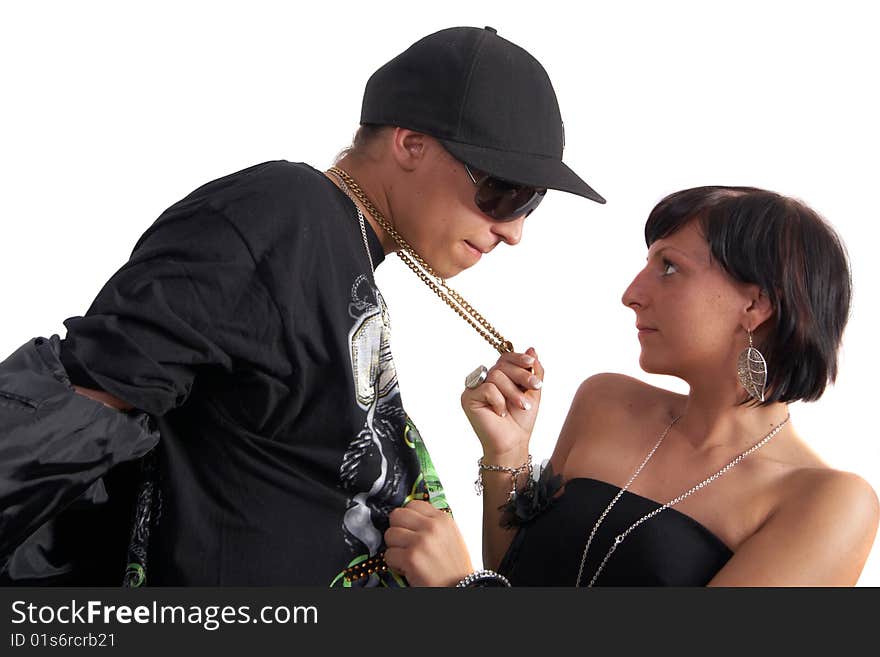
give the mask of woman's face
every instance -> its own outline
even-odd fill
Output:
[[[647,372],[677,376],[688,381],[721,372],[735,379],[737,355],[747,344],[745,328],[747,321],[746,311],[751,304],[750,286],[736,282],[711,256],[709,246],[697,222],[692,220],[674,233],[653,243],[648,252],[647,264],[636,276],[623,294],[622,302],[635,312],[638,337],[641,346],[640,365]]]

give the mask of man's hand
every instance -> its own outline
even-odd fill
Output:
[[[473,571],[467,548],[456,523],[450,514],[437,509],[428,502],[416,500],[403,507],[393,510],[389,516],[390,526],[385,533],[386,550],[385,561],[392,570],[405,576],[410,584],[416,586],[453,586]]]

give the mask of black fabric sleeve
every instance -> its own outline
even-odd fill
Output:
[[[204,204],[169,208],[139,240],[129,261],[107,282],[84,316],[65,319],[67,334],[62,346],[62,360],[75,384],[99,388],[152,415],[162,415],[186,401],[198,371],[213,367],[231,370],[237,358],[253,358],[270,343],[280,321],[277,308],[259,276],[258,268],[242,234],[223,214]]]
[[[143,413],[123,413],[73,392],[58,358],[60,339],[55,335],[48,339],[39,336],[23,345],[0,363],[0,573],[15,549],[45,523],[79,498],[84,505],[93,501],[98,504],[106,500],[106,491],[98,479],[118,464],[137,459],[157,444],[159,435],[149,416]],[[41,562],[49,556],[38,551],[30,565]]]

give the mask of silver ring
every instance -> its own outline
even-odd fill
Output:
[[[481,365],[468,375],[465,380],[465,387],[469,389],[474,389],[481,385],[486,379],[488,375],[488,370],[485,366]]]

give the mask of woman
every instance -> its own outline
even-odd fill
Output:
[[[855,585],[869,553],[878,526],[878,500],[873,488],[857,475],[832,469],[809,448],[789,419],[788,403],[817,400],[837,374],[837,353],[849,311],[851,288],[847,258],[837,235],[816,213],[795,199],[748,187],[700,187],[671,194],[656,206],[646,222],[647,263],[623,293],[622,302],[634,311],[641,349],[640,365],[646,372],[676,376],[690,385],[684,396],[617,374],[600,374],[587,379],[577,391],[550,462],[539,482],[526,488],[530,466],[528,443],[538,407],[543,369],[534,352],[503,355],[483,383],[461,395],[463,407],[484,448],[479,470],[484,488],[483,562],[517,585],[695,585],[734,586]],[[415,583],[453,586],[473,570],[454,522],[425,504],[412,504],[391,514],[386,561]],[[490,573],[465,582],[495,583],[499,578]]]

